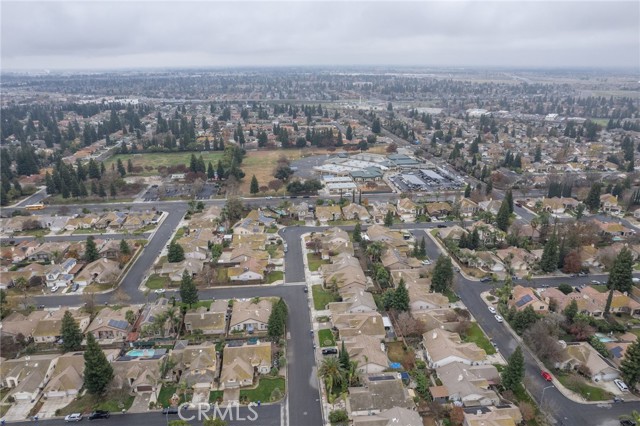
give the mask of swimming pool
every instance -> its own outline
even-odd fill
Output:
[[[130,351],[126,353],[127,356],[132,357],[153,357],[155,353],[155,349],[136,349]]]
[[[595,333],[595,335],[598,339],[600,342],[605,343],[612,342],[616,342],[617,340],[616,338],[607,336],[601,333]]]

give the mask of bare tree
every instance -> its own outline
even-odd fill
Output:
[[[122,288],[119,288],[113,293],[112,298],[113,302],[120,305],[129,303],[131,299],[131,298]]]
[[[420,321],[414,318],[407,312],[403,312],[398,315],[396,320],[396,324],[397,330],[400,335],[405,337],[410,336],[418,336],[422,335],[425,331],[425,325]]]

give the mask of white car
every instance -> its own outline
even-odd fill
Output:
[[[153,292],[156,294],[164,294],[166,290],[164,289],[157,289]]]
[[[503,317],[500,317],[502,316],[496,314],[494,317],[495,318],[497,322],[502,323],[503,321]]]
[[[431,264],[431,260],[427,259],[426,259],[422,261],[422,264],[425,265],[429,265]]]
[[[54,293],[58,291],[59,287],[56,285],[55,285],[51,288],[51,292]]]
[[[81,413],[74,413],[67,415],[64,420],[66,421],[64,422],[77,422],[81,421],[83,417],[82,417]]]
[[[496,310],[493,306],[489,306],[489,308],[488,308],[491,313],[496,314]]]
[[[630,391],[627,385],[621,380],[619,379],[615,379],[614,382],[619,389],[624,392]]]

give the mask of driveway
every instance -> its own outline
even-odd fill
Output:
[[[55,417],[56,410],[61,409],[65,407],[71,403],[75,398],[74,396],[68,396],[66,397],[43,399],[44,403],[38,414],[39,419],[45,419]]]
[[[35,404],[30,402],[16,402],[7,412],[3,418],[7,422],[11,421],[15,421],[24,420],[27,418],[29,413]]]

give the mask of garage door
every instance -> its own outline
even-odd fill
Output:
[[[151,392],[152,390],[152,386],[150,385],[141,385],[137,387],[137,392]]]

